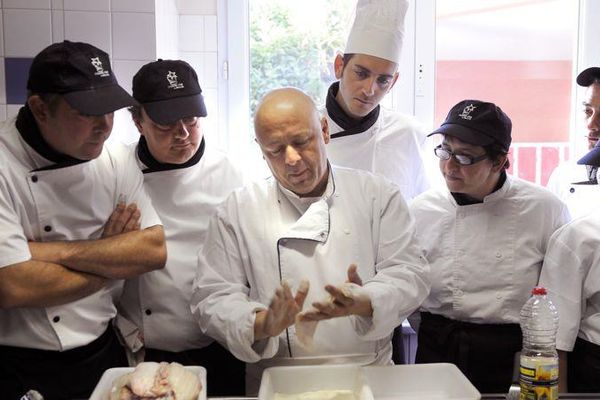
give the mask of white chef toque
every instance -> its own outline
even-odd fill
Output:
[[[346,44],[344,54],[366,54],[398,63],[404,38],[404,18],[408,8],[408,0],[358,0],[357,3],[355,19]]]

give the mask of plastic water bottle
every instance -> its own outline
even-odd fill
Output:
[[[558,399],[558,354],[556,350],[556,333],[558,326],[558,313],[556,308],[548,298],[546,289],[542,287],[535,287],[532,291],[532,296],[524,305],[520,313],[520,324],[523,335],[523,347],[520,359],[520,385],[521,389],[520,400],[553,400]]]

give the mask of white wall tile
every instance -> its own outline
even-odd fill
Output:
[[[52,9],[59,10],[65,9],[64,8],[64,1],[62,0],[52,0]]]
[[[179,19],[179,51],[194,52],[204,51],[204,17],[197,15],[182,15]]]
[[[176,0],[177,6],[181,14],[190,14],[213,15],[217,15],[217,0]]]
[[[113,58],[118,59],[141,60],[154,59],[156,56],[156,38],[155,19],[153,14],[145,13],[112,13],[113,23],[112,27],[113,39]]]
[[[204,16],[204,51],[211,52],[217,52],[218,50],[217,20],[217,16]]]
[[[32,57],[44,48],[52,43],[51,15],[49,10],[29,10],[3,9],[4,23],[4,44],[5,42],[4,55],[7,57]]]
[[[204,80],[204,85],[208,88],[218,88],[218,66],[217,53],[204,53],[204,74],[203,72]]]
[[[16,116],[22,106],[23,105],[18,105],[8,104],[6,107],[6,119],[9,119]]]
[[[4,58],[0,56],[0,104],[5,104],[7,103],[6,96],[6,90],[5,73],[5,69]]]
[[[65,39],[75,41],[81,41],[89,43],[111,54],[111,33],[110,14],[105,12],[64,11],[64,33]]]
[[[133,77],[142,66],[154,60],[125,60],[113,59],[112,64],[113,70],[118,81],[121,86],[131,94],[132,92],[131,88],[132,82]]]
[[[111,12],[155,12],[155,2],[148,0],[111,0]]]
[[[64,9],[74,11],[110,11],[110,0],[64,0]]]
[[[0,121],[5,121],[6,119],[6,105],[4,104],[0,104]]]
[[[204,58],[202,53],[180,52],[179,58],[185,61],[192,66],[196,72],[198,76],[198,78],[201,88],[204,88]]]
[[[3,0],[3,5],[2,3],[3,8],[8,9],[51,9],[51,0]]]
[[[4,38],[3,19],[3,12],[0,8],[0,56],[4,56]],[[1,8],[1,3],[0,6]]]
[[[65,37],[64,26],[64,11],[60,10],[52,10],[52,38],[53,42],[59,42],[63,41]]]

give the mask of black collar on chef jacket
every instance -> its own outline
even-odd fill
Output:
[[[459,206],[463,206],[468,205],[483,203],[483,200],[475,199],[469,196],[462,193],[458,193],[450,192]],[[498,191],[504,184],[507,178],[505,169],[501,174],[497,183],[492,193]]]
[[[333,83],[330,87],[326,99],[326,109],[331,119],[344,130],[337,133],[331,134],[331,139],[352,135],[364,132],[373,126],[379,117],[380,105],[377,105],[371,112],[361,119],[355,119],[347,115],[347,114],[337,102],[336,97],[339,90],[339,81]]]
[[[19,110],[16,121],[16,127],[18,131],[27,144],[32,147],[35,151],[43,157],[55,163],[55,164],[34,170],[35,171],[52,170],[71,166],[89,161],[87,160],[81,160],[58,152],[51,148],[42,135],[31,111],[27,104]],[[64,134],[69,134],[65,132]]]
[[[147,168],[142,171],[144,174],[149,173],[170,170],[186,168],[190,167],[198,163],[202,157],[205,149],[205,141],[203,136],[200,146],[194,155],[186,162],[182,164],[178,164],[162,163],[155,159],[148,147],[144,136],[141,136],[137,147],[137,153],[140,160]]]

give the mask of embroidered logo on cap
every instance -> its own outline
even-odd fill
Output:
[[[96,58],[91,58],[91,64],[95,67],[96,71],[95,75],[102,77],[106,77],[110,75],[109,71],[104,70],[102,63],[99,57],[94,57]]]
[[[471,120],[472,118],[473,117],[469,114],[474,111],[477,107],[472,104],[470,104],[464,108],[461,114],[458,116],[466,120]]]
[[[184,88],[183,84],[178,82],[178,78],[175,72],[171,71],[169,71],[166,77],[169,83],[168,89],[173,89],[175,90]]]

